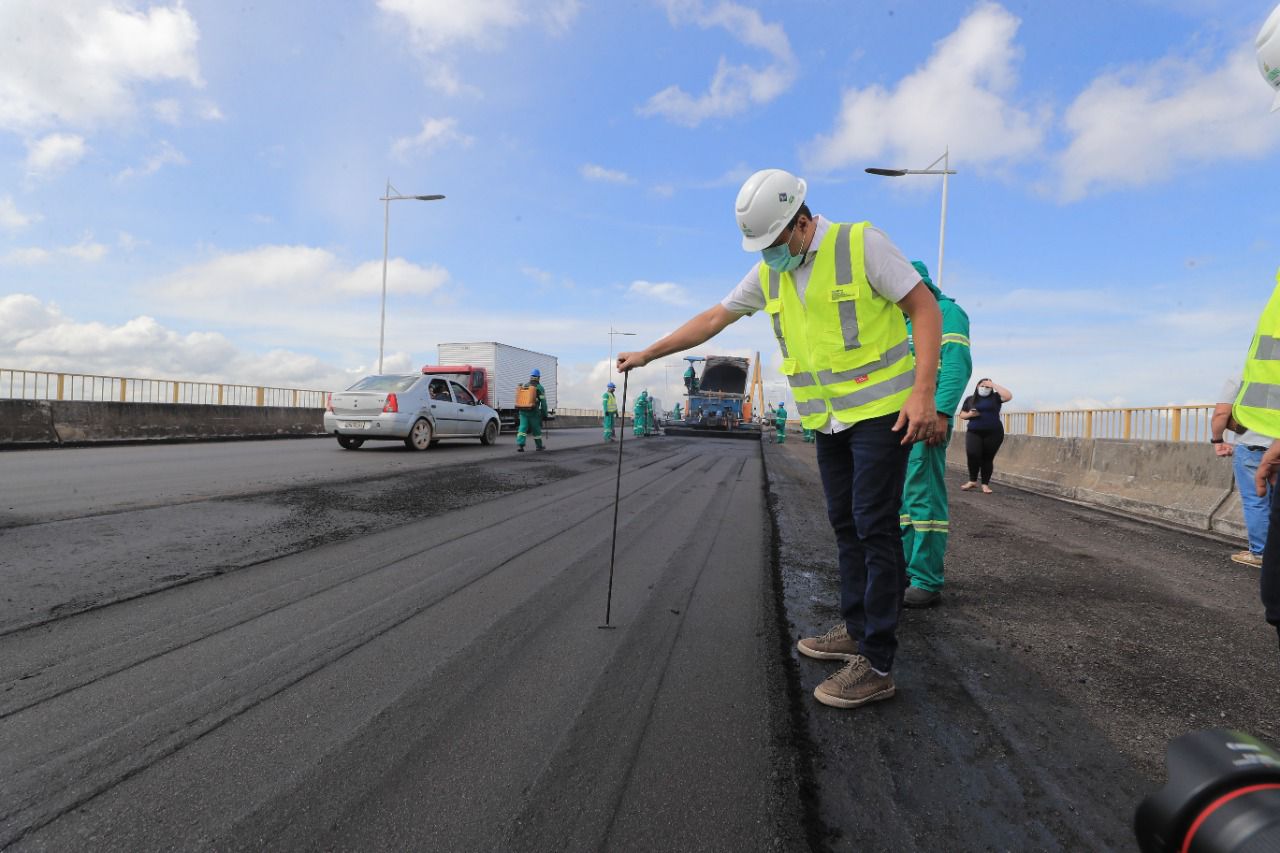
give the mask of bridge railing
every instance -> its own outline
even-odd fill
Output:
[[[1210,439],[1210,424],[1214,406],[1210,404],[1197,405],[1011,412],[1001,414],[1007,434],[1052,437],[1061,437],[1201,442]]]
[[[318,408],[324,408],[326,391],[235,384],[95,375],[0,368],[0,399],[142,403],[157,403]]]

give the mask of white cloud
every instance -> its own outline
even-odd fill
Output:
[[[225,300],[228,295],[240,295],[266,301],[277,299],[289,303],[313,303],[380,294],[382,285],[382,260],[368,261],[353,267],[345,265],[333,254],[325,249],[303,246],[268,245],[243,252],[222,254],[208,261],[186,267],[161,280],[154,287],[157,296],[170,300],[200,302]],[[387,291],[393,294],[426,295],[435,293],[451,280],[447,270],[435,265],[424,267],[395,257],[388,262]]]
[[[682,286],[669,282],[652,282],[641,280],[636,280],[627,288],[627,295],[660,301],[672,305],[681,306],[690,304],[690,299]]]
[[[1097,78],[1073,101],[1063,120],[1072,141],[1058,159],[1058,193],[1069,202],[1113,188],[1149,185],[1196,165],[1232,159],[1255,159],[1277,148],[1274,118],[1268,111],[1270,95],[1260,80],[1251,48],[1236,51],[1217,68],[1208,68],[1200,63],[1171,56],[1147,66],[1133,67]]]
[[[80,321],[63,313],[59,307],[28,294],[0,295],[0,363],[20,366],[25,369],[274,386],[324,390],[347,387],[363,370],[346,371],[311,355],[286,349],[256,351],[239,346],[221,333],[202,331],[181,334],[149,316],[138,316],[119,324]]]
[[[26,170],[28,178],[45,178],[64,172],[79,162],[87,152],[87,146],[83,137],[75,134],[53,133],[28,143],[28,152],[26,160]]]
[[[722,1],[709,9],[701,0],[666,0],[668,18],[674,27],[690,22],[704,29],[723,28],[744,45],[762,50],[770,55],[772,63],[759,68],[744,64],[733,65],[722,55],[706,92],[698,96],[691,95],[678,85],[672,85],[652,96],[639,110],[640,115],[663,117],[677,124],[694,127],[708,119],[737,115],[752,107],[769,103],[788,90],[797,79],[798,65],[785,31],[780,24],[766,24],[757,11],[735,3]]]
[[[463,147],[468,146],[473,142],[473,138],[457,131],[457,119],[450,117],[444,118],[423,118],[421,130],[416,135],[398,138],[392,142],[391,152],[397,159],[406,160],[412,155],[427,153],[449,143],[455,143]]]
[[[87,235],[77,244],[61,248],[61,253],[85,262],[95,262],[100,260],[107,254],[108,250],[106,246],[93,240],[92,235]]]
[[[11,250],[2,257],[0,257],[0,261],[7,265],[20,266],[31,266],[47,262],[52,256],[50,252],[38,247],[26,247]]]
[[[0,55],[0,129],[28,133],[56,125],[89,126],[122,118],[135,113],[138,86],[149,83],[178,80],[194,87],[202,86],[196,54],[199,32],[194,18],[181,2],[138,10],[130,0],[7,0],[0,4],[0,33],[9,34]]]
[[[1009,100],[1017,81],[1016,69],[1023,52],[1013,43],[1021,21],[995,2],[983,2],[949,35],[937,42],[925,63],[890,89],[880,86],[845,90],[834,130],[818,137],[806,148],[807,166],[824,171],[868,163],[870,158],[885,158],[885,166],[920,168],[937,158],[947,144],[971,166],[993,165],[1025,157],[1039,150],[1048,118],[1048,111],[1033,113],[1020,108]]]
[[[0,196],[0,229],[15,231],[26,227],[42,218],[37,214],[25,214],[18,210],[11,196]]]
[[[500,49],[505,34],[535,21],[555,36],[567,31],[580,12],[581,0],[469,0],[460,3],[455,0],[378,0],[377,5],[398,30],[407,26],[410,41],[425,62],[428,85],[455,96],[469,90],[444,55],[448,50],[466,47],[493,50]]]
[[[90,263],[99,261],[108,253],[108,247],[95,241],[91,234],[86,234],[77,244],[50,249],[39,247],[26,247],[14,249],[0,257],[0,263],[13,266],[31,266],[51,261],[59,255]]]
[[[171,98],[165,98],[152,103],[151,108],[153,113],[158,120],[171,125],[179,125],[182,119],[182,106],[179,100]]]
[[[611,183],[625,184],[632,183],[633,179],[625,172],[606,168],[597,164],[585,163],[580,168],[580,174],[587,180]]]
[[[166,165],[186,165],[188,161],[183,154],[166,141],[162,141],[157,151],[136,167],[127,167],[116,175],[116,181],[124,181],[137,177],[149,176],[157,172]]]

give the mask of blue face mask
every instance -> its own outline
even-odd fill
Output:
[[[792,255],[788,244],[784,243],[778,246],[767,248],[762,251],[762,258],[769,268],[780,273],[790,272],[801,266],[805,258],[805,252],[798,255]]]

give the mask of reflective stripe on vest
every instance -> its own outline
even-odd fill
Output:
[[[1273,438],[1280,438],[1280,273],[1277,273],[1277,285],[1260,317],[1245,365],[1242,385],[1233,406],[1233,414],[1236,420],[1247,428]]]
[[[818,429],[831,417],[848,424],[899,411],[914,383],[914,366],[901,309],[872,289],[865,272],[863,236],[868,223],[848,224],[831,223],[815,256],[803,302],[789,273],[777,274],[761,263],[759,273],[765,304],[783,355],[783,372],[790,382],[804,429]]]

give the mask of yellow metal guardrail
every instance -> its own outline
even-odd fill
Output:
[[[1015,412],[1003,413],[1002,417],[1007,434],[1035,436],[1200,442],[1209,440],[1213,404],[1198,405]]]
[[[325,408],[326,391],[221,383],[122,377],[0,368],[0,399],[48,400],[67,401],[267,406],[278,407]]]

